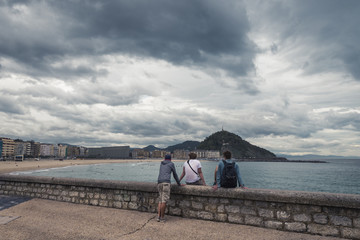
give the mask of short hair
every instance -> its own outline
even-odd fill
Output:
[[[226,159],[231,159],[231,152],[229,151],[225,151],[223,154],[223,155],[225,158]]]
[[[197,154],[195,153],[190,153],[189,155],[190,159],[196,159],[197,158]]]

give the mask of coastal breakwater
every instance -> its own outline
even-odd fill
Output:
[[[254,189],[219,189],[215,191],[209,186],[188,186],[180,187],[172,184],[171,198],[167,206],[167,214],[189,218],[234,223],[281,230],[354,239],[360,239],[360,195],[304,192]],[[155,183],[111,181],[103,180],[59,178],[26,176],[18,176],[5,174],[0,176],[0,194],[6,195],[23,196],[82,204],[157,213],[157,199],[158,195]]]

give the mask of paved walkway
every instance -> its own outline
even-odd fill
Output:
[[[81,240],[79,239],[90,240],[170,240],[220,239],[259,240],[263,239],[290,240],[318,240],[322,239],[327,240],[339,238],[324,237],[306,234],[287,232],[241,225],[198,220],[171,216],[167,216],[165,223],[160,223],[156,221],[155,214],[142,212],[124,210],[109,208],[75,204],[39,199],[19,198],[17,197],[13,198],[0,195],[0,217],[11,219],[6,223],[0,224],[0,239],[13,240]],[[1,208],[4,203],[5,207]]]

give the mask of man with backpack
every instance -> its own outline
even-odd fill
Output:
[[[227,151],[223,152],[224,160],[220,161],[217,168],[216,175],[216,185],[215,183],[212,189],[217,190],[218,187],[229,188],[236,188],[238,183],[241,188],[246,188],[240,174],[240,172],[238,164],[232,160],[231,159],[231,152]]]

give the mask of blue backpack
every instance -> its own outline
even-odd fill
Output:
[[[237,179],[235,166],[235,162],[233,162],[229,163],[224,160],[223,159],[224,167],[221,176],[220,183],[221,187],[226,188],[233,188],[237,187]]]

